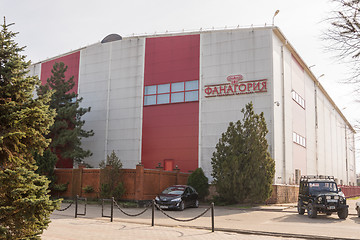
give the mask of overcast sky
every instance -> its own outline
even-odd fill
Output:
[[[86,0],[64,0],[60,1],[44,0],[0,0],[0,17],[6,16],[7,23],[16,23],[10,30],[19,32],[16,41],[22,46],[27,46],[25,53],[33,63],[101,41],[107,34],[116,33],[124,37],[134,35],[161,33],[168,31],[174,31],[208,29],[213,27],[217,29],[225,28],[242,27],[271,25],[275,10],[280,10],[274,21],[297,51],[308,66],[315,65],[311,69],[316,76],[324,75],[319,80],[353,126],[356,120],[360,120],[360,114],[358,110],[359,103],[355,103],[355,97],[350,86],[339,83],[348,77],[348,69],[337,61],[331,53],[325,52],[324,47],[327,43],[321,40],[322,32],[326,31],[328,25],[324,21],[335,6],[328,0],[304,0],[300,1],[282,0],[185,0],[178,1],[168,0],[104,0],[100,1]],[[357,172],[360,172],[360,166],[357,162]]]

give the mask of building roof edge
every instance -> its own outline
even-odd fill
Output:
[[[321,91],[339,114],[348,126],[353,133],[357,133],[344,115],[338,107],[324,88],[310,69],[305,63],[305,62],[300,56],[295,49],[290,43],[285,36],[278,27],[274,26],[273,29],[274,34],[275,34],[293,55],[295,58],[301,65]]]

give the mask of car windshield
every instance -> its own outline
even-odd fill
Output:
[[[309,184],[309,188],[310,192],[338,192],[336,184],[331,182],[310,182]]]
[[[185,189],[184,187],[169,187],[163,191],[162,194],[180,195],[183,194],[183,193]]]

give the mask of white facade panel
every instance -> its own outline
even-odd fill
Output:
[[[228,126],[231,121],[235,122],[243,118],[241,111],[248,102],[252,101],[254,105],[254,109],[256,113],[264,112],[268,126],[272,125],[272,110],[273,106],[272,97],[272,73],[271,64],[272,60],[271,51],[271,31],[255,31],[248,30],[244,31],[230,31],[203,33],[201,45],[201,83],[200,90],[204,91],[206,85],[221,84],[227,82],[226,78],[231,75],[242,74],[245,80],[252,80],[267,79],[267,92],[230,96],[226,96],[207,98],[203,95],[200,100],[201,108],[200,127],[201,149],[200,164],[209,178],[212,170],[211,163],[211,157],[220,138],[222,133],[226,131]],[[268,137],[269,144],[272,145],[272,132],[270,127]],[[266,38],[266,41],[261,40]]]
[[[92,111],[84,116],[86,129],[93,129],[95,133],[93,137],[83,140],[83,148],[96,149],[93,156],[86,160],[88,163],[96,167],[101,160],[103,160],[114,150],[122,161],[124,168],[134,168],[139,161],[140,141],[141,123],[140,119],[142,98],[142,78],[144,69],[143,62],[143,57],[144,39],[135,41],[131,40],[118,41],[104,44],[100,44],[87,48],[81,52],[81,60],[80,73],[81,77],[80,96],[84,96],[83,106],[92,106]],[[91,119],[99,119],[96,121],[91,121]],[[96,148],[93,144],[97,141]]]

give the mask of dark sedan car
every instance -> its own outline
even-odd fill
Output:
[[[184,185],[176,185],[169,187],[156,197],[155,200],[156,204],[162,209],[177,209],[181,211],[185,209],[187,207],[196,207],[196,209],[199,205],[198,196],[198,194],[194,188],[190,186]]]

